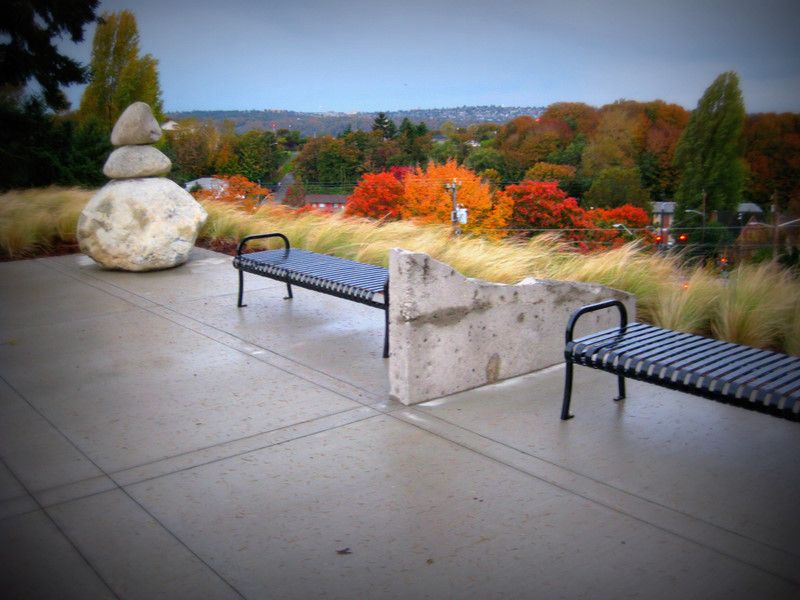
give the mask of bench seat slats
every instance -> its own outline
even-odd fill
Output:
[[[565,356],[568,362],[616,373],[620,376],[636,379],[795,420],[800,420],[800,358],[638,323],[631,323],[572,340],[569,336],[565,347]],[[568,415],[565,407],[562,418]]]
[[[389,357],[389,272],[386,268],[304,250],[291,247],[289,239],[283,233],[273,232],[246,236],[239,241],[233,266],[238,272],[239,285],[237,307],[243,307],[244,273],[249,273],[284,282],[288,291],[285,299],[293,299],[293,285],[384,310],[385,317],[383,358]],[[264,240],[278,237],[283,243],[283,249],[244,253],[245,245],[255,240]]]
[[[234,260],[234,267],[247,271],[289,281],[301,285],[312,286],[320,289],[333,291],[341,295],[360,299],[371,300],[383,293],[388,277],[388,270],[380,267],[292,248],[291,250],[271,250],[251,253],[239,256]]]

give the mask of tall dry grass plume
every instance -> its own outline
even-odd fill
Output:
[[[78,216],[83,206],[87,203],[93,192],[85,189],[52,187],[8,192],[0,195],[0,250],[7,257],[22,257],[48,251],[55,244],[64,242],[69,243],[74,242]]]

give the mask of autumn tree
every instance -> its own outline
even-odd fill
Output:
[[[591,177],[597,176],[601,171],[610,167],[634,167],[640,147],[639,138],[641,138],[643,114],[628,110],[627,106],[612,106],[603,111],[601,118],[583,153],[582,160],[582,167],[583,173]]]
[[[653,243],[655,239],[654,234],[646,228],[650,225],[650,218],[648,212],[642,208],[633,206],[628,204],[612,208],[594,208],[586,212],[587,219],[598,229],[588,236],[591,246],[598,247],[617,247],[626,242],[640,240],[646,243]]]
[[[599,112],[597,109],[584,103],[574,102],[560,102],[549,105],[541,116],[542,120],[560,120],[565,122],[573,131],[587,135],[591,134],[596,127],[600,117]]]
[[[566,122],[559,120],[534,119],[526,115],[512,120],[499,131],[494,142],[496,148],[503,157],[506,177],[510,180],[517,180],[521,178],[526,170],[537,162],[547,161],[550,156],[562,149],[572,138],[574,134]]]
[[[138,29],[134,15],[130,11],[124,10],[118,13],[103,13],[95,32],[90,67],[90,82],[83,94],[78,114],[81,120],[96,119],[104,126],[110,129],[124,109],[135,101],[141,101],[150,105],[157,119],[163,120],[163,108],[156,60],[149,54],[140,57]]]
[[[562,190],[567,191],[571,183],[575,180],[576,174],[576,168],[570,165],[559,164],[544,162],[538,162],[525,172],[524,179],[535,181],[556,181]]]
[[[741,137],[745,116],[745,111],[737,75],[733,72],[727,72],[720,75],[706,90],[692,113],[677,145],[674,159],[674,163],[681,173],[676,193],[676,208],[675,219],[678,224],[686,222],[685,211],[689,209],[702,211],[703,204],[707,215],[716,210],[735,210],[741,201],[745,174]]]
[[[397,219],[400,213],[400,204],[402,200],[404,187],[400,179],[390,172],[364,174],[352,193],[348,198],[346,205],[346,214],[352,216],[359,216],[377,219]]]
[[[211,121],[200,121],[196,119],[181,120],[177,129],[166,132],[165,141],[165,152],[173,161],[172,176],[179,181],[186,181],[209,175],[215,171],[216,155],[220,139],[219,132]]]
[[[417,167],[414,172],[406,176],[403,181],[404,186],[402,202],[400,208],[400,216],[405,219],[414,219],[422,223],[447,223],[451,222],[452,200],[450,192],[445,188],[445,184],[454,180],[458,182],[457,198],[458,204],[467,208],[469,215],[469,223],[462,229],[469,231],[484,229],[498,229],[504,226],[507,219],[505,206],[495,202],[489,185],[472,171],[451,160],[443,164],[429,163],[426,168]]]
[[[672,162],[678,141],[689,119],[689,113],[683,107],[658,100],[645,104],[644,113],[648,120],[644,141],[644,146],[636,162],[643,186],[650,190],[652,200],[674,197],[679,173]]]
[[[94,20],[99,0],[10,0],[0,12],[0,32],[4,38],[0,44],[0,89],[23,90],[29,81],[35,80],[41,88],[45,106],[55,110],[59,110],[69,107],[61,86],[86,82],[86,69],[78,62],[60,53],[54,41],[66,34],[72,42],[82,42],[84,25]]]
[[[570,197],[553,182],[545,182],[523,181],[522,183],[507,186],[503,192],[497,194],[512,206],[509,228],[522,230],[521,235],[533,235],[548,230],[561,230],[562,237],[570,241],[583,242],[586,236],[585,231],[594,228],[586,216],[586,212],[578,204],[575,198]]]
[[[200,201],[211,200],[235,205],[236,207],[248,212],[254,212],[262,201],[270,199],[271,195],[269,190],[241,175],[219,176],[215,177],[221,180],[221,186],[214,189],[201,189],[194,192],[194,196]]]
[[[777,114],[773,113],[765,113],[747,117],[744,127],[744,139],[746,151],[746,159],[750,177],[748,188],[748,198],[764,207],[770,205],[774,199],[781,211],[791,211],[792,215],[800,216],[800,114],[792,113]]]

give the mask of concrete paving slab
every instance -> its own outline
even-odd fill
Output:
[[[102,476],[100,469],[93,464],[50,423],[4,382],[0,380],[0,454],[26,488],[34,493]]]
[[[102,314],[117,313],[134,308],[131,304],[80,282],[45,266],[38,261],[25,260],[3,263],[0,272],[0,344],[15,343],[10,331],[23,325],[31,326],[73,321]]]
[[[58,267],[76,275],[94,279],[162,305],[169,305],[194,299],[236,293],[238,282],[236,270],[232,266],[232,257],[219,253],[195,247],[192,251],[187,262],[177,268],[143,273],[107,270],[100,267],[88,257],[80,254],[70,255],[48,259]],[[247,289],[259,289],[266,284],[265,278],[253,277]]]
[[[79,600],[113,598],[117,597],[43,511],[38,510],[15,518],[0,520],[0,589],[4,598],[28,598],[62,600],[72,599]]]
[[[628,382],[628,397],[622,404],[611,401],[617,387],[614,375],[576,367],[573,402],[574,419],[563,423],[559,418],[563,387],[563,366],[536,374],[421,405],[419,410],[581,475],[744,536],[800,557],[800,525],[794,515],[800,491],[800,437],[795,423],[638,382]]]
[[[45,327],[29,327],[17,331],[18,344],[0,347],[0,374],[86,455],[105,472],[120,470],[357,407],[360,405],[215,342],[147,311],[139,310]],[[46,347],[47,369],[31,369],[41,361]]]
[[[191,551],[119,489],[70,502],[48,509],[53,518],[118,597],[135,599],[176,598],[241,598],[238,594]]]
[[[355,409],[325,416],[286,427],[220,444],[209,448],[177,455],[155,462],[113,473],[114,480],[121,486],[125,486],[229,458],[280,444],[293,439],[299,438],[330,429],[376,416],[379,412],[367,407],[360,407]]]
[[[519,597],[665,598],[794,597],[797,587],[781,579],[555,487],[388,416],[380,416],[256,452],[131,486],[127,491],[246,597],[305,598],[323,593],[326,597],[429,597],[488,598]]]
[[[268,284],[262,289],[248,292],[245,297],[246,307],[236,308],[236,295],[219,296],[181,303],[171,308],[206,324],[212,324],[252,344],[269,349],[298,363],[306,365],[331,377],[343,380],[381,398],[388,398],[388,359],[382,359],[384,322],[383,311],[346,300],[299,288],[295,290],[293,299],[284,301],[285,285],[268,279]]]
[[[1,459],[0,461],[0,520],[26,513],[35,510],[39,508],[35,501],[27,492],[18,479]]]

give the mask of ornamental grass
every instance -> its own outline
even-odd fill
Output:
[[[250,234],[279,231],[287,235],[293,246],[386,267],[391,247],[425,253],[449,265],[466,276],[501,283],[514,283],[528,277],[597,283],[633,293],[637,298],[637,318],[662,327],[717,337],[721,339],[800,355],[800,280],[772,263],[756,265],[744,264],[732,270],[727,280],[697,265],[686,264],[680,256],[657,254],[634,243],[602,252],[580,254],[551,234],[524,240],[495,241],[468,235],[453,240],[448,225],[418,225],[408,221],[384,222],[328,215],[312,211],[295,211],[282,206],[266,205],[253,212],[244,211],[229,203],[203,201],[210,216],[199,234],[204,240],[233,243]],[[15,191],[0,195],[0,250],[7,258],[42,255],[58,244],[74,242],[78,214],[93,192],[80,189],[49,188],[37,190]],[[280,247],[279,239],[253,244],[257,247]]]

